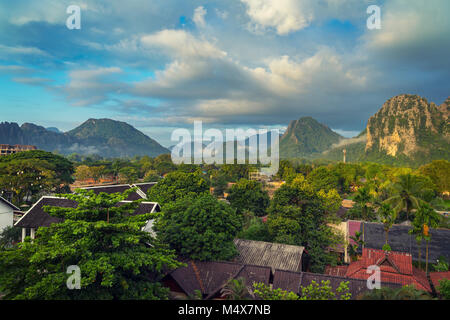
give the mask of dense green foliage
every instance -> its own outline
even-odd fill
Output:
[[[380,289],[376,289],[366,292],[361,298],[361,300],[431,300],[432,298],[428,293],[424,291],[418,290],[412,285],[408,286],[404,286],[400,288],[395,289],[386,287]]]
[[[158,202],[163,206],[178,199],[188,196],[194,197],[209,191],[209,187],[207,182],[199,173],[187,173],[179,171],[175,171],[167,174],[167,176],[149,191],[148,198],[152,201]]]
[[[295,293],[280,289],[273,289],[263,283],[254,283],[254,293],[255,297],[264,300],[347,300],[351,299],[351,295],[349,292],[348,282],[342,281],[334,291],[330,285],[330,281],[324,281],[322,280],[320,284],[313,280],[310,285],[301,288],[301,293],[300,297]]]
[[[267,222],[268,228],[272,241],[282,243],[304,246],[310,257],[310,269],[314,272],[322,272],[326,265],[336,263],[336,258],[334,254],[328,252],[328,248],[334,246],[343,240],[326,224],[328,223],[324,200],[304,179],[300,174],[292,183],[284,185],[276,191],[269,210],[269,214]]]
[[[27,238],[25,242],[11,249],[0,251],[0,291],[5,294],[5,299],[168,299],[168,290],[159,283],[164,272],[181,265],[175,260],[175,254],[148,233],[141,230],[152,216],[152,214],[132,215],[139,201],[132,202],[119,206],[115,205],[127,197],[131,190],[121,194],[103,194],[95,195],[92,191],[78,190],[78,194],[60,195],[78,202],[77,208],[44,207],[46,211],[53,216],[64,218],[63,222],[39,228],[34,240]],[[81,288],[69,290],[66,284],[69,279],[68,266],[77,265],[81,272]]]
[[[266,191],[264,191],[260,182],[244,179],[240,179],[237,183],[232,186],[229,192],[227,199],[230,203],[232,207],[236,209],[238,213],[241,213],[245,210],[251,211],[258,216],[262,216],[266,214],[266,210],[269,204],[269,197]]]
[[[163,243],[167,243],[181,256],[192,259],[204,261],[219,260],[227,260],[232,258],[238,253],[233,241],[242,226],[242,217],[235,210],[225,203],[208,194],[204,194],[197,197],[187,197],[181,198],[174,202],[166,203],[155,225],[158,237]]]

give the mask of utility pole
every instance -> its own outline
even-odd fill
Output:
[[[343,163],[346,163],[346,149],[343,149]]]

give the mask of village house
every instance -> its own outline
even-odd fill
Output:
[[[4,144],[0,144],[0,156],[3,156],[13,154],[19,152],[26,151],[35,150],[37,149],[36,146],[28,145],[14,145]]]
[[[378,266],[380,270],[381,283],[395,283],[401,285],[414,285],[417,289],[431,292],[431,286],[424,271],[414,268],[412,262],[412,257],[410,254],[401,252],[377,250],[377,249],[364,248],[361,259],[353,262],[349,265],[344,265],[333,267],[327,267],[325,271],[326,275],[339,276],[348,279],[356,279],[367,280],[373,272],[368,272],[368,268],[372,266]]]
[[[10,226],[12,227],[14,223],[15,219],[15,217],[21,213],[20,209],[16,206],[2,197],[0,197],[0,234],[6,227]]]
[[[14,224],[17,227],[22,228],[22,243],[27,235],[34,239],[36,231],[39,227],[47,227],[54,223],[59,223],[63,221],[61,218],[51,216],[46,212],[44,210],[43,206],[51,206],[67,208],[76,208],[78,204],[73,200],[63,198],[48,196],[43,196]],[[136,210],[133,214],[143,214],[147,213],[160,212],[161,209],[158,203],[152,202],[141,202]],[[142,229],[153,234],[153,228],[152,230],[153,221],[151,220],[147,222],[147,225]],[[132,200],[126,200],[118,203],[118,206],[122,205],[131,201]]]

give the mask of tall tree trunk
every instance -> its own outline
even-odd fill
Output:
[[[418,243],[419,259],[419,269],[421,269],[421,245],[422,241],[421,241],[419,242]]]
[[[429,242],[430,241],[426,240],[426,273],[428,276],[428,246]]]
[[[362,238],[363,242],[362,245],[362,250],[364,249],[365,245],[365,226],[364,226],[365,224],[363,220],[362,225],[363,223],[362,228],[362,236],[363,240]]]

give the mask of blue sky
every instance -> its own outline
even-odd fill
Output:
[[[171,145],[170,136],[172,130],[183,127],[192,128],[194,120],[203,120],[205,127],[226,128],[243,128],[286,127],[289,121],[310,115],[345,136],[352,136],[364,129],[368,118],[376,112],[387,99],[398,94],[408,93],[421,95],[439,105],[449,96],[450,56],[450,0],[377,0],[236,0],[218,1],[178,0],[150,1],[146,0],[106,1],[23,0],[0,2],[0,120],[20,123],[29,122],[66,131],[75,127],[89,118],[109,118],[128,122],[167,147]],[[381,7],[381,30],[367,30],[367,7],[373,3]],[[79,5],[81,9],[81,30],[69,30],[66,26],[68,5]]]

